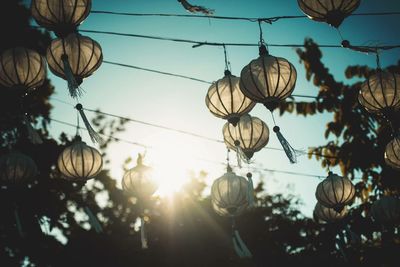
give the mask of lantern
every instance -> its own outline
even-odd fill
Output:
[[[65,36],[70,33],[75,32],[77,27],[83,22],[85,18],[89,15],[91,7],[91,0],[32,0],[31,5],[31,11],[32,15],[38,24],[50,30],[54,31],[56,35],[60,37]]]
[[[42,85],[46,77],[46,66],[45,59],[37,52],[33,50],[21,47],[18,47],[6,50],[0,55],[0,84],[7,87],[21,88],[25,90],[31,90]]]
[[[316,221],[322,221],[327,223],[331,223],[339,221],[344,218],[347,214],[347,209],[344,208],[340,213],[336,211],[332,208],[328,208],[317,202],[317,203],[314,209],[313,214]]]
[[[211,201],[212,207],[216,214],[217,214],[224,217],[232,217],[232,216],[226,208],[223,208],[219,206],[213,201]],[[235,216],[241,215],[246,209],[247,207],[247,205],[242,205],[244,206],[240,206],[235,214]]]
[[[153,172],[152,168],[147,166],[143,164],[143,160],[142,155],[139,154],[137,161],[137,165],[133,168],[127,171],[124,175],[122,181],[122,186],[123,190],[137,197],[142,199],[147,198],[154,194],[157,189],[157,185],[153,179]]]
[[[206,98],[206,104],[211,113],[220,118],[226,119],[235,126],[238,122],[241,116],[248,113],[254,107],[256,103],[251,100],[244,95],[240,89],[239,84],[239,78],[231,74],[227,69],[225,72],[225,76],[214,83],[209,87],[208,92]]]
[[[103,160],[101,154],[94,148],[86,145],[86,143],[79,140],[70,146],[65,148],[61,154],[59,155],[57,163],[59,171],[61,172],[66,179],[74,181],[85,181],[95,177],[95,176],[101,172],[103,165]]]
[[[51,71],[56,75],[68,81],[68,86],[72,97],[76,97],[80,94],[79,87],[84,78],[88,77],[94,73],[98,69],[102,62],[103,57],[100,45],[95,41],[88,37],[77,34],[71,34],[66,37],[53,40],[47,50],[46,57]]]
[[[373,75],[372,75],[361,85],[361,89],[359,94],[358,99],[360,103],[368,112],[375,113],[387,113],[400,108],[400,76],[399,74],[383,71],[378,68],[377,72]]]
[[[386,147],[384,156],[386,164],[392,167],[392,168],[400,170],[400,137],[397,137],[392,140],[392,141],[388,143]]]
[[[0,185],[19,185],[23,184],[27,182],[36,176],[38,172],[37,167],[34,161],[28,156],[16,151],[12,151],[0,157]]]
[[[381,224],[385,225],[388,224],[390,225],[395,224],[399,224],[400,222],[400,199],[397,198],[392,196],[383,196],[383,197],[373,203],[371,207],[371,214],[374,220]]]
[[[319,202],[323,205],[328,208],[333,208],[336,212],[340,212],[343,210],[344,206],[350,204],[353,199],[355,195],[355,188],[351,181],[348,179],[332,173],[333,172],[329,172],[328,177],[318,184],[316,191],[316,197]]]
[[[357,9],[360,3],[360,0],[317,0],[319,1],[311,0],[297,0],[299,6],[302,11],[311,19],[316,21],[325,22],[336,28],[338,28],[344,19],[350,15],[353,11]]]

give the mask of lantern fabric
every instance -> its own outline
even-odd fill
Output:
[[[57,165],[59,170],[66,179],[74,181],[85,181],[93,178],[101,172],[103,165],[103,161],[102,156],[99,151],[92,147],[88,146],[85,142],[78,141],[70,146],[65,148],[58,158]]]
[[[390,166],[395,169],[400,170],[400,137],[397,137],[392,140],[392,141],[388,143],[386,147],[384,156],[386,164]]]
[[[252,110],[256,103],[244,95],[240,89],[239,84],[240,79],[232,74],[227,70],[223,78],[218,80],[209,87],[207,95],[205,100],[207,106],[211,113],[217,117],[222,118],[227,120],[235,126],[239,120],[240,116],[246,114]]]
[[[38,174],[38,170],[36,165],[34,161],[30,157],[17,151],[13,151],[0,156],[0,185],[19,185],[23,184],[27,182],[33,178]]]
[[[347,214],[348,211],[345,208],[340,212],[335,211],[333,208],[328,208],[317,202],[317,203],[314,209],[313,214],[316,221],[322,221],[327,223],[331,223],[339,221],[344,218]]]
[[[50,69],[55,75],[67,80],[68,80],[66,72],[69,72],[69,68],[78,84],[82,83],[83,78],[87,78],[97,70],[101,64],[103,59],[102,50],[99,44],[91,38],[78,34],[71,34],[66,37],[53,40],[47,50],[46,56]],[[66,67],[65,60],[69,63],[67,69]]]
[[[46,77],[46,63],[44,57],[37,52],[33,50],[22,47],[18,47],[6,50],[0,55],[0,84],[7,87],[22,88],[26,90],[31,90],[42,85]]]
[[[31,5],[31,13],[34,18],[38,24],[46,28],[55,32],[57,36],[61,37],[73,32],[75,32],[77,27],[83,22],[85,18],[89,15],[91,7],[91,0],[32,0]]]
[[[262,103],[271,111],[278,106],[279,102],[291,95],[295,87],[297,77],[297,73],[295,67],[290,62],[283,58],[273,56],[268,54],[265,46],[260,46],[260,56],[252,61],[242,69],[240,77],[240,88],[244,95],[256,102]]]
[[[211,201],[212,207],[216,214],[217,214],[223,217],[232,217],[232,214],[225,208],[223,208],[219,206],[213,201]],[[241,205],[234,214],[234,216],[238,216],[242,214],[247,208],[249,206],[245,205]]]
[[[375,113],[384,113],[392,110],[396,110],[400,108],[400,75],[395,73],[383,71],[378,69],[376,73],[372,75],[361,85],[361,89],[359,94],[358,99],[360,103],[368,112]]]
[[[371,207],[371,215],[375,221],[379,223],[384,225],[391,224],[399,224],[400,222],[400,199],[397,198],[393,196],[383,196],[383,197],[373,203]]]
[[[344,19],[350,15],[353,11],[357,9],[360,3],[360,0],[317,0],[319,1],[311,0],[297,0],[298,4],[300,8],[310,19],[321,22],[325,22],[336,28],[340,26]]]
[[[235,150],[240,148],[247,158],[251,159],[255,152],[259,151],[268,144],[269,140],[269,129],[267,125],[260,119],[256,117],[253,117],[247,114],[242,116],[236,126],[226,123],[223,127],[223,131],[224,141],[228,148]]]
[[[157,185],[153,179],[153,172],[152,168],[147,166],[143,164],[143,157],[139,154],[137,161],[137,165],[133,168],[127,171],[124,175],[122,181],[122,186],[123,190],[131,194],[136,197],[143,198],[149,197],[154,194],[157,189]]]
[[[323,205],[328,208],[333,208],[335,211],[340,212],[343,210],[344,206],[350,204],[353,199],[355,195],[355,188],[351,181],[348,179],[332,173],[330,171],[328,177],[318,184],[316,191],[316,197],[319,202]]]
[[[215,180],[212,185],[211,190],[211,200],[216,206],[220,208],[220,213],[223,214],[227,212],[231,217],[239,215],[248,205],[248,181],[243,177],[235,174],[229,166],[227,172],[227,173]]]

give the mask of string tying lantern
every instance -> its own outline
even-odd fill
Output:
[[[400,136],[396,136],[392,141],[387,144],[385,151],[384,158],[387,165],[390,166],[395,169],[400,170]]]
[[[157,189],[157,185],[153,178],[153,172],[152,168],[147,166],[143,164],[143,156],[139,153],[137,160],[137,165],[133,168],[127,171],[124,175],[122,179],[122,189],[129,194],[137,198],[141,202],[142,206],[142,213],[144,213],[144,209],[143,205],[146,199],[150,198],[154,194]],[[145,228],[144,214],[140,215],[141,229],[141,242],[143,250],[148,248],[148,243]]]
[[[59,37],[64,37],[69,34],[75,32],[77,28],[84,20],[89,15],[91,7],[91,0],[32,0],[31,5],[31,13],[34,18],[38,24],[52,31]]]
[[[90,38],[76,33],[77,34],[70,34],[64,38],[60,38],[53,40],[47,50],[46,58],[50,69],[55,75],[67,80],[70,94],[73,98],[79,97],[82,93],[79,87],[83,80],[93,74],[98,69],[101,64],[103,59],[102,50],[100,46],[97,42]]]
[[[356,10],[360,4],[360,0],[321,0],[317,1],[313,0],[297,0],[299,6],[302,11],[311,19],[316,21],[328,23],[330,25],[336,28],[338,28],[345,18],[349,16],[352,12]]]
[[[332,223],[337,222],[343,219],[347,214],[347,209],[345,208],[340,212],[335,211],[333,208],[328,208],[317,202],[313,212],[314,219],[317,221],[322,221],[328,223]]]
[[[399,223],[400,223],[400,199],[397,198],[393,196],[383,196],[378,200],[373,203],[371,207],[371,214],[373,219],[377,222],[383,225],[395,225]]]
[[[328,208],[332,208],[339,213],[343,210],[345,206],[351,203],[355,195],[355,188],[351,181],[344,177],[329,172],[328,177],[318,184],[315,195],[318,201],[324,206]]]
[[[36,165],[34,161],[30,157],[17,151],[13,151],[8,153],[1,156],[0,159],[0,181],[1,185],[10,186],[17,185],[21,185],[26,183],[34,178],[38,174],[38,170]]]

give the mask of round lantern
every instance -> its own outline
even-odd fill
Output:
[[[143,157],[139,154],[137,161],[137,165],[133,168],[127,171],[123,177],[122,182],[122,186],[123,190],[131,194],[136,197],[143,198],[149,197],[154,194],[157,189],[157,185],[153,179],[153,172],[152,168],[147,166],[143,164]]]
[[[7,87],[21,88],[27,90],[31,90],[42,85],[46,77],[46,66],[45,59],[37,52],[33,50],[21,47],[18,47],[6,50],[0,55],[0,84]]]
[[[328,177],[318,184],[316,191],[316,197],[319,202],[323,205],[328,208],[333,208],[336,212],[340,212],[343,210],[344,206],[350,204],[353,199],[355,195],[355,188],[351,181],[348,179],[332,173],[330,171]]]
[[[392,167],[392,168],[400,170],[400,137],[397,137],[392,140],[392,141],[388,143],[386,147],[384,156],[386,164]]]
[[[350,15],[353,11],[357,9],[360,3],[360,0],[317,0],[319,1],[311,0],[297,0],[298,4],[300,8],[307,16],[313,20],[327,23],[334,27],[338,28],[344,19]]]
[[[0,185],[18,185],[23,184],[30,180],[36,176],[38,172],[37,167],[34,161],[30,157],[19,152],[14,151],[3,155],[0,158]]]
[[[102,62],[103,57],[102,54],[102,50],[99,44],[90,38],[79,34],[71,34],[66,37],[53,40],[47,50],[46,58],[50,69],[54,74],[68,81],[71,96],[76,97],[79,93],[77,90],[83,79],[90,76],[98,69]]]
[[[211,199],[214,204],[221,209],[220,211],[228,212],[227,213],[230,217],[237,216],[248,206],[248,197],[249,193],[248,186],[248,181],[243,177],[239,176],[234,173],[229,166],[227,172],[222,176],[214,181],[211,188]]]
[[[223,208],[219,206],[213,201],[211,201],[212,207],[216,214],[217,214],[224,217],[232,217],[232,216],[226,208]],[[247,206],[248,205],[242,205],[244,206],[240,206],[234,215],[235,216],[237,216],[241,214],[246,210]]]
[[[32,15],[38,24],[50,30],[54,31],[56,35],[60,37],[76,31],[76,29],[84,20],[88,16],[90,12],[91,6],[91,0],[32,0],[31,5],[31,11]]]
[[[361,89],[358,98],[360,103],[368,112],[375,113],[384,113],[399,109],[400,107],[400,75],[395,73],[388,72],[378,69],[376,73],[372,75],[361,85]]]
[[[242,151],[248,159],[251,159],[255,152],[260,150],[268,144],[269,138],[269,128],[263,121],[256,117],[253,117],[247,114],[242,116],[239,121],[236,127],[228,123],[223,126],[223,131],[224,141],[228,148],[235,150],[241,149]]]
[[[316,221],[322,221],[327,223],[331,223],[339,221],[344,218],[347,214],[347,209],[344,208],[340,213],[336,211],[332,208],[328,208],[324,206],[317,202],[317,203],[314,209],[313,214]]]
[[[65,148],[61,154],[59,155],[57,163],[59,171],[61,172],[66,179],[74,181],[85,181],[95,177],[95,176],[101,172],[103,166],[103,162],[102,155],[94,148],[86,145],[86,142],[78,141],[70,146]]]
[[[262,103],[271,111],[278,106],[279,102],[291,95],[295,87],[297,75],[296,69],[290,62],[283,58],[273,56],[269,54],[265,46],[263,44],[260,48],[260,56],[252,61],[242,69],[240,77],[240,88],[244,95],[256,102]]]
[[[206,98],[206,104],[211,113],[220,118],[226,119],[235,126],[238,123],[239,119],[242,115],[247,114],[254,107],[256,103],[251,100],[244,95],[240,89],[239,84],[240,79],[232,74],[227,70],[224,77],[220,79],[211,85],[208,91]]]
[[[371,214],[374,220],[381,224],[399,224],[400,222],[400,199],[397,198],[392,196],[383,196],[382,198],[374,202],[371,207]]]

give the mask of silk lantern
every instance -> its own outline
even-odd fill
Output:
[[[313,214],[316,221],[322,221],[328,223],[332,223],[337,222],[341,220],[346,216],[348,212],[346,208],[342,209],[342,211],[338,212],[336,211],[332,208],[328,208],[317,202],[317,203],[314,209]]]
[[[16,151],[12,151],[0,156],[0,185],[10,186],[21,185],[25,184],[34,178],[38,174],[38,170],[36,165],[34,161],[28,156],[22,153]]]
[[[387,144],[385,151],[384,157],[386,164],[395,169],[400,170],[400,137],[398,136],[391,141]]]

